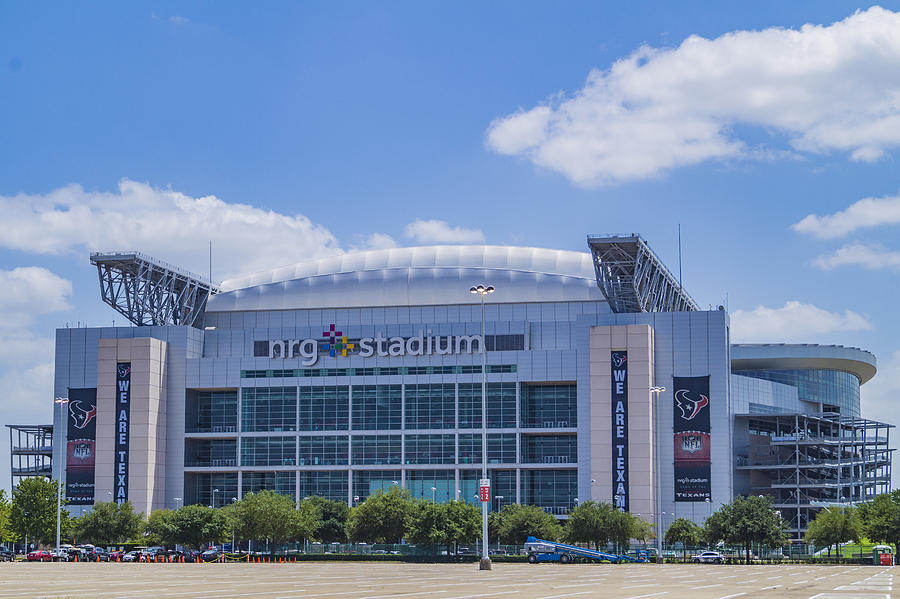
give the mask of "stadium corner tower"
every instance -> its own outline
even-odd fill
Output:
[[[486,352],[487,459],[494,510],[512,502],[533,504],[562,517],[581,500],[605,501],[667,527],[678,516],[700,521],[739,493],[770,494],[797,535],[821,505],[858,502],[889,486],[888,425],[860,419],[859,386],[875,374],[875,357],[865,351],[837,346],[773,345],[731,346],[726,310],[701,311],[640,236],[588,236],[586,252],[498,246],[435,246],[368,251],[300,263],[216,284],[136,252],[94,253],[103,299],[132,322],[129,327],[57,329],[55,395],[69,398],[67,419],[55,413],[53,475],[66,481],[66,494],[75,514],[98,501],[130,501],[142,512],[196,503],[223,506],[250,492],[268,488],[300,499],[314,494],[355,504],[379,489],[400,485],[419,497],[477,502],[482,457],[481,422],[482,351]],[[483,337],[481,297],[469,290],[480,283],[496,287],[485,303]]]

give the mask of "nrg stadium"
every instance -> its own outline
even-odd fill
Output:
[[[640,236],[587,236],[587,252],[499,246],[434,246],[367,251],[303,262],[217,284],[137,252],[94,253],[103,298],[134,326],[58,329],[55,352],[55,396],[69,400],[54,412],[53,427],[10,426],[14,478],[40,473],[63,479],[71,511],[76,514],[98,501],[129,500],[142,512],[195,503],[223,506],[249,492],[272,489],[299,499],[314,494],[355,504],[378,490],[398,484],[420,498],[477,502],[482,460],[481,390],[484,376],[487,392],[487,464],[494,510],[510,502],[534,504],[559,517],[583,500],[605,501],[665,526],[678,516],[701,522],[737,494],[770,495],[796,538],[821,506],[856,504],[890,488],[889,425],[860,417],[860,387],[876,373],[876,358],[867,351],[839,346],[770,344],[731,345],[725,308],[702,311]],[[480,284],[496,288],[484,301],[469,289]]]

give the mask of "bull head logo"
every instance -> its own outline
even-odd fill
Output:
[[[621,368],[626,362],[627,358],[627,354],[623,352],[613,352],[612,355],[612,359],[613,365],[617,368]]]
[[[97,411],[96,406],[92,406],[81,401],[69,401],[69,409],[70,415],[74,422],[74,427],[78,429],[84,429],[96,416]]]
[[[699,414],[702,409],[708,405],[709,401],[708,397],[701,394],[699,399],[694,399],[688,398],[688,389],[681,389],[675,392],[674,397],[677,405],[681,411],[683,420],[692,420]]]
[[[117,367],[118,378],[123,379],[130,373],[130,364],[119,364]]]

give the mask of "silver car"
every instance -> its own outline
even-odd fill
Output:
[[[725,556],[720,553],[713,551],[706,551],[691,557],[691,561],[695,563],[709,563],[722,564],[725,560]]]

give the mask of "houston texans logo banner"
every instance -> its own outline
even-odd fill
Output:
[[[65,493],[69,505],[94,505],[95,469],[96,417],[96,388],[74,389],[69,388],[68,393],[69,400],[66,433],[66,478]]]
[[[674,395],[673,408],[675,502],[704,502],[711,499],[710,426],[710,409],[709,376],[699,377],[674,377]]]
[[[627,351],[612,351],[611,358],[612,395],[611,399],[612,409],[611,417],[612,421],[612,446],[613,468],[612,478],[613,500],[614,507],[622,511],[628,511],[629,507],[628,478],[628,431],[627,420],[628,398],[627,365]]]
[[[128,474],[130,437],[131,363],[118,363],[116,376],[115,427],[114,480],[114,500],[120,505],[128,500]]]

